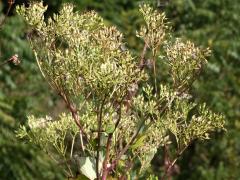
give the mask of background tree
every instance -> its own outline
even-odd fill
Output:
[[[36,73],[37,69],[33,62],[33,54],[29,50],[29,46],[24,37],[25,37],[24,31],[26,30],[25,23],[17,17],[12,17],[6,19],[0,30],[0,58],[1,62],[9,60],[15,53],[25,61],[17,66],[15,66],[12,62],[2,65],[0,69],[0,163],[0,179],[17,179],[21,180],[26,179],[30,180],[35,179],[61,179],[61,174],[56,164],[52,163],[46,155],[42,153],[35,147],[19,142],[16,137],[16,127],[23,123],[28,111],[33,113],[46,112],[45,106],[52,107],[53,103],[53,98],[49,97],[51,93],[44,88],[44,83],[41,79],[41,76],[32,76]],[[1,20],[5,18],[1,12],[0,18]],[[2,10],[2,3],[0,3],[0,6]]]

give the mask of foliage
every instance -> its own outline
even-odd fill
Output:
[[[17,139],[16,136],[15,131],[19,124],[24,122],[26,111],[33,113],[39,112],[43,112],[41,105],[33,103],[38,101],[43,103],[48,104],[52,100],[44,101],[45,100],[47,92],[44,88],[43,83],[39,83],[41,76],[32,76],[36,71],[37,67],[31,63],[31,59],[33,59],[33,54],[29,50],[29,45],[24,39],[24,31],[27,29],[25,23],[20,19],[16,17],[8,17],[0,30],[0,59],[1,63],[7,60],[15,54],[19,56],[20,60],[25,59],[20,65],[16,66],[11,63],[1,65],[0,70],[0,163],[0,179],[16,179],[20,180],[45,179],[62,179],[63,177],[59,172],[59,168],[53,163],[50,160],[45,154],[41,152],[35,147],[28,144],[24,144]],[[0,19],[4,19],[4,15],[0,13]],[[40,92],[45,93],[45,97]],[[34,95],[38,95],[38,98],[34,97]],[[0,2],[0,10],[2,6]],[[36,99],[36,101],[31,100]]]
[[[35,54],[40,71],[49,84],[62,98],[66,104],[70,114],[63,114],[56,120],[48,117],[39,119],[33,116],[28,117],[28,126],[23,126],[18,130],[18,135],[41,147],[48,154],[58,161],[63,163],[69,177],[74,177],[80,173],[91,179],[101,177],[106,180],[107,176],[117,177],[124,176],[123,171],[130,171],[135,160],[140,160],[141,166],[138,176],[148,167],[158,148],[169,146],[173,147],[175,156],[171,160],[162,175],[162,179],[168,176],[178,158],[194,139],[209,139],[208,134],[218,129],[223,129],[224,121],[223,116],[208,110],[205,105],[196,104],[187,92],[206,61],[209,51],[194,46],[191,42],[178,39],[173,40],[166,36],[168,27],[165,21],[165,15],[159,13],[148,5],[143,5],[139,8],[146,22],[137,34],[144,42],[145,46],[140,58],[140,66],[137,58],[132,56],[130,51],[126,48],[121,48],[124,44],[122,34],[113,26],[105,25],[103,19],[93,11],[81,14],[73,11],[73,6],[69,4],[64,5],[60,12],[44,21],[44,13],[47,8],[40,3],[32,3],[29,8],[19,7],[18,12],[31,26],[32,30],[28,37],[32,48]],[[159,55],[171,71],[173,83],[169,85],[164,85],[157,80],[156,67],[156,60]],[[148,79],[144,64],[146,52],[148,50],[154,67],[154,89]],[[140,84],[144,87],[141,91],[137,89]],[[91,171],[85,172],[91,167]]]
[[[240,10],[239,1],[210,0],[202,1],[185,1],[173,0],[166,7],[167,14],[172,21],[174,31],[176,35],[182,34],[200,44],[211,47],[213,55],[209,58],[209,62],[204,72],[199,80],[194,85],[194,93],[199,101],[204,101],[216,111],[225,114],[227,121],[227,127],[228,131],[227,136],[220,134],[216,135],[214,141],[209,141],[205,144],[193,144],[190,152],[185,155],[185,160],[181,161],[181,173],[178,179],[236,179],[240,177],[239,170],[239,142],[238,140],[240,136],[239,132],[239,86],[239,78],[240,73],[239,69],[240,45],[239,41],[240,33],[239,29],[240,27],[239,21],[240,15]],[[189,173],[190,168],[195,173]]]

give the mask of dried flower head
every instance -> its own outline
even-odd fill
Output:
[[[8,61],[13,63],[15,65],[19,65],[21,62],[17,54],[16,54],[12,56]]]
[[[168,27],[165,21],[165,15],[157,12],[148,5],[141,6],[140,10],[147,24],[141,28],[138,35],[152,51],[152,56],[148,59],[154,59],[164,41],[166,53],[161,56],[168,63],[173,81],[173,85],[163,85],[155,79],[155,89],[151,83],[146,85],[147,76],[143,69],[138,67],[138,63],[129,50],[124,48],[123,35],[113,26],[106,26],[102,18],[94,11],[81,14],[73,11],[73,6],[66,3],[58,14],[45,21],[43,15],[46,9],[42,3],[33,3],[29,8],[21,7],[17,8],[18,13],[29,23],[38,36],[30,36],[29,40],[36,57],[39,68],[44,77],[63,99],[70,113],[63,113],[55,122],[48,117],[44,118],[37,118],[29,115],[29,129],[23,125],[18,132],[19,137],[24,137],[41,147],[45,151],[59,161],[63,161],[66,165],[67,175],[72,177],[73,171],[79,172],[90,179],[106,179],[110,173],[114,178],[118,178],[120,173],[125,172],[137,158],[141,163],[141,172],[148,168],[158,149],[167,145],[172,145],[176,150],[172,153],[178,158],[194,139],[208,139],[210,133],[218,129],[223,129],[224,120],[222,116],[207,109],[205,105],[195,104],[186,90],[206,63],[206,57],[210,51],[200,49],[190,42],[184,42],[178,39],[173,43],[167,41],[166,36]],[[12,56],[11,61],[18,64],[18,56]],[[144,62],[155,69],[155,59],[154,63]],[[173,165],[177,160],[167,163]],[[142,58],[145,59],[144,52]]]

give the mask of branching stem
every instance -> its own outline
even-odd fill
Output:
[[[106,154],[103,164],[103,171],[102,180],[106,180],[108,175],[109,170],[108,165],[109,158],[110,154],[110,149],[111,147],[113,134],[117,128],[121,120],[122,108],[122,102],[121,102],[119,110],[119,114],[118,112],[119,116],[117,122],[115,123],[115,127],[113,132],[109,134],[107,142],[106,150]]]
[[[87,140],[88,141],[89,141],[87,135],[84,131],[82,126],[81,126],[79,117],[77,111],[76,107],[74,106],[63,92],[61,92],[60,95],[64,100],[66,104],[68,109],[69,109],[72,114],[72,116],[77,126],[79,127],[80,131],[80,136],[82,136],[82,133],[84,135]],[[84,150],[83,144],[81,144],[82,148],[81,146],[82,150]]]
[[[98,111],[98,130],[97,141],[98,139],[97,146],[97,151],[96,164],[96,168],[97,180],[101,179],[100,178],[99,168],[99,164],[100,148],[101,141],[102,123],[102,118],[104,105],[106,97],[106,94],[104,98],[101,103]]]
[[[143,119],[142,121],[138,128],[132,136],[130,140],[127,144],[121,151],[117,156],[113,164],[113,166],[116,166],[117,165],[119,160],[121,159],[122,155],[124,155],[129,148],[135,140],[137,137],[143,125],[144,121]]]
[[[175,159],[170,163],[169,164],[167,168],[166,168],[164,173],[161,179],[161,180],[165,180],[168,176],[169,172],[171,172],[171,170],[174,166],[175,164],[182,154],[186,149],[188,146],[185,146],[183,149],[178,152]]]
[[[9,14],[12,7],[15,2],[14,0],[8,0],[8,6],[9,4],[7,12],[3,20],[2,21],[1,23],[0,21],[0,28],[1,30],[2,26],[5,22],[7,18],[7,17]]]

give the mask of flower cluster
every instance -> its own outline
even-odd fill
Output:
[[[152,54],[155,78],[156,76],[155,61],[163,43],[165,48],[161,56],[169,66],[173,84],[165,85],[155,79],[154,89],[152,83],[147,81],[147,74],[143,68],[139,66],[137,60],[128,49],[122,50],[123,43],[123,35],[113,26],[106,26],[102,18],[94,11],[81,14],[73,11],[73,5],[65,4],[59,14],[45,20],[43,15],[46,9],[42,3],[33,3],[29,8],[21,7],[17,8],[18,13],[30,24],[33,30],[29,40],[36,57],[40,71],[50,85],[63,99],[70,114],[61,114],[58,120],[53,120],[49,117],[43,118],[29,117],[28,126],[22,126],[18,132],[18,137],[25,138],[37,145],[59,162],[63,162],[67,175],[72,177],[79,172],[90,179],[106,179],[110,174],[113,178],[129,169],[129,164],[135,163],[136,159],[140,160],[142,166],[140,172],[148,168],[158,149],[164,146],[172,146],[175,150],[172,156],[179,156],[189,145],[195,139],[208,139],[210,133],[218,129],[223,129],[224,117],[211,111],[204,105],[194,103],[187,91],[206,63],[206,58],[209,54],[209,50],[202,50],[189,41],[185,42],[177,38],[173,44],[166,36],[168,28],[164,15],[153,9],[148,5],[141,6],[140,10],[146,23],[136,35],[144,40],[145,46],[140,58],[145,59],[146,48],[152,50]],[[176,159],[169,163],[174,165]]]

